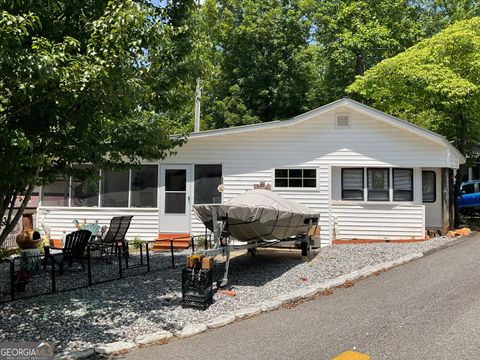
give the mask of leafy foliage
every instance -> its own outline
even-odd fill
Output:
[[[472,138],[478,138],[480,118],[479,114],[480,94],[480,18],[473,19],[456,23],[433,37],[419,43],[401,54],[383,61],[365,73],[365,76],[357,78],[356,82],[349,87],[348,91],[367,101],[375,107],[409,120],[444,135],[455,143],[464,154],[473,143],[467,144],[461,121],[468,121],[467,131],[471,132]]]
[[[217,128],[287,118],[344,96],[346,87],[354,81],[356,75],[360,75],[379,62],[403,51],[421,40],[433,35],[455,21],[470,18],[479,13],[480,9],[476,1],[468,0],[414,0],[369,1],[347,0],[269,0],[251,1],[229,0],[208,0],[199,8],[195,25],[198,43],[196,54],[202,59],[203,69],[199,73],[202,78],[204,94],[202,120],[205,128]]]
[[[480,133],[480,18],[476,17],[469,20],[457,22],[433,37],[423,41],[397,56],[383,61],[365,73],[364,77],[359,77],[347,90],[367,101],[375,107],[413,122],[442,134],[452,141],[464,155],[468,155],[478,140]],[[463,172],[462,165],[456,176],[454,199],[458,196]],[[456,225],[459,220],[458,211],[455,217]]]
[[[176,93],[177,84],[188,82],[191,71],[180,66],[182,59],[188,56],[191,49],[182,37],[182,17],[187,10],[183,8],[160,9],[147,3],[133,1],[77,0],[62,2],[35,0],[24,0],[2,4],[0,20],[0,127],[0,167],[4,176],[0,177],[0,214],[4,227],[0,240],[0,244],[17,221],[35,185],[50,183],[57,175],[72,172],[71,165],[77,163],[92,165],[84,170],[84,175],[91,171],[93,167],[116,168],[138,163],[141,158],[162,158],[170,153],[173,147],[183,142],[183,137],[172,138],[168,135],[179,128],[171,116],[182,104]],[[13,217],[13,205],[17,195],[26,195],[19,212]]]
[[[289,117],[311,108],[315,96],[315,83],[319,69],[318,48],[309,43],[311,24],[308,18],[304,16],[303,10],[298,1],[261,0],[257,1],[227,0],[218,1],[207,0],[202,10],[204,18],[209,24],[209,37],[214,45],[209,52],[212,63],[212,75],[204,81],[205,99],[205,123],[211,128],[238,125]]]

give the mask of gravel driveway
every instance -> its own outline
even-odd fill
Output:
[[[136,336],[164,329],[169,330],[181,329],[188,323],[204,322],[221,314],[225,314],[260,303],[271,298],[360,269],[414,253],[427,251],[453,241],[445,236],[419,243],[395,244],[339,245],[322,248],[313,260],[306,263],[301,261],[299,252],[260,250],[254,258],[245,254],[232,259],[229,280],[229,289],[236,291],[237,295],[233,297],[215,293],[213,305],[205,311],[181,308],[181,268],[169,269],[132,277],[83,289],[47,295],[5,304],[0,311],[0,341],[53,341],[58,352],[83,348],[94,345],[135,338]]]

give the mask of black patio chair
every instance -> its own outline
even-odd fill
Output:
[[[113,252],[118,250],[123,251],[124,256],[128,256],[128,245],[125,238],[127,232],[130,226],[131,221],[134,216],[118,216],[111,219],[110,225],[103,239],[99,239],[90,242],[91,249],[96,250],[100,250],[100,257],[103,257],[104,251],[107,256],[110,249],[110,254],[113,254]]]
[[[59,266],[59,272],[62,276],[64,268],[64,263],[67,262],[69,267],[73,266],[73,262],[79,263],[84,270],[85,266],[83,260],[86,247],[87,246],[91,236],[91,232],[87,230],[78,230],[67,235],[65,239],[64,248],[55,248],[45,247],[45,258],[44,267],[45,269],[48,262],[52,262]],[[61,250],[61,252],[53,252],[50,250]]]

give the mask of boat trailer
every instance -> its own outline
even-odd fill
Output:
[[[213,241],[212,247],[208,249],[197,250],[191,255],[204,256],[210,256],[214,258],[220,254],[225,258],[225,268],[222,280],[219,282],[218,287],[225,287],[228,282],[228,276],[231,251],[246,249],[254,256],[257,248],[265,248],[274,246],[284,241],[294,241],[300,245],[303,259],[307,259],[312,246],[312,236],[317,232],[318,226],[318,219],[311,218],[306,225],[308,229],[306,233],[290,238],[279,240],[255,240],[247,242],[242,242],[235,239],[230,233],[228,227],[228,215],[223,217],[219,217],[216,210],[212,208],[213,231],[212,229]]]

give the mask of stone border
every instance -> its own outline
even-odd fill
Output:
[[[56,355],[54,359],[74,360],[87,358],[95,354],[104,355],[113,355],[125,353],[139,346],[162,344],[176,338],[185,338],[199,334],[208,330],[224,326],[237,321],[257,315],[263,312],[267,312],[278,309],[282,306],[311,298],[327,290],[339,287],[346,283],[356,281],[376,273],[381,272],[406,263],[423,257],[437,251],[451,246],[460,242],[454,240],[452,242],[431,250],[421,253],[413,253],[400,258],[375,265],[366,267],[360,270],[331,279],[323,283],[311,285],[287,294],[282,295],[254,306],[239,310],[233,314],[229,315],[221,315],[206,322],[207,323],[188,324],[181,330],[173,333],[168,331],[161,331],[149,334],[139,336],[133,341],[122,341],[101,345],[94,348],[88,348],[67,353]],[[463,237],[457,240],[464,240]]]

